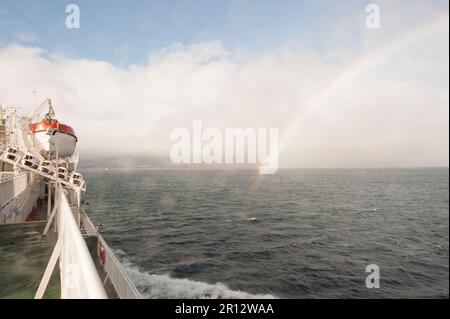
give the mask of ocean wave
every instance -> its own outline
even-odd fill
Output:
[[[220,283],[212,284],[184,279],[173,278],[166,274],[162,275],[158,275],[143,271],[126,259],[122,257],[121,262],[128,275],[144,298],[155,299],[271,299],[276,297],[269,294],[251,294],[236,290],[231,290],[224,284]]]

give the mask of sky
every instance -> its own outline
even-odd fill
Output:
[[[449,166],[449,84],[448,1],[361,1],[287,1],[142,1],[10,1],[0,0],[0,105],[22,105],[25,114],[46,97],[52,98],[58,117],[77,131],[81,156],[149,156],[168,157],[173,143],[169,137],[172,130],[179,127],[192,128],[193,120],[201,120],[205,127],[279,128],[281,147],[279,162],[281,167],[380,167]],[[71,2],[80,7],[80,29],[66,29],[66,7]],[[380,8],[380,28],[368,28],[366,7],[371,2]]]

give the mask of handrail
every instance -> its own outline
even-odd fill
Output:
[[[12,179],[13,179],[14,175],[14,172],[0,172],[0,184],[4,182],[6,182]]]
[[[12,180],[17,177],[24,175],[26,175],[26,173],[20,173],[18,174],[14,172],[9,172],[10,171],[6,172],[0,172],[0,184],[4,182],[6,182]]]
[[[78,228],[78,226],[69,204],[63,188],[60,184],[58,187],[58,198],[57,202],[58,208],[58,237],[62,238],[62,244],[60,258],[61,288],[61,298],[85,298],[102,299],[107,298],[107,296],[92,259],[87,246]]]
[[[141,299],[142,297],[139,292],[135,286],[132,282],[128,275],[124,270],[121,264],[107,244],[101,235],[98,235],[99,242],[105,250],[105,262],[104,264],[105,270],[114,287],[119,298],[124,299]]]
[[[97,231],[94,225],[83,209],[80,209],[82,223],[88,236],[96,235],[99,243],[105,252],[105,257],[103,265],[104,269],[114,288],[119,298],[124,299],[142,299],[141,295],[125,271],[122,265],[101,235]]]
[[[26,181],[24,182],[21,180],[28,177],[26,173],[21,174],[15,175],[8,179],[3,181],[0,185],[0,212],[5,207],[10,204],[13,200],[22,195],[22,194],[27,188]],[[13,187],[6,185],[7,182],[17,183],[17,185],[13,185]]]

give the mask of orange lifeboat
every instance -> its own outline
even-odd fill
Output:
[[[45,157],[52,156],[56,156],[56,150],[58,150],[59,157],[67,157],[73,155],[75,151],[78,139],[73,128],[67,125],[60,123],[57,119],[51,118],[45,118],[38,122],[29,125],[29,132],[32,136],[34,147]]]

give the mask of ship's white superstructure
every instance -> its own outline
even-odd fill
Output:
[[[59,265],[61,298],[106,298],[110,297],[129,298],[141,298],[139,293],[102,237],[81,206],[81,195],[86,190],[84,178],[76,169],[78,161],[78,154],[76,150],[78,139],[73,128],[57,121],[50,99],[46,99],[38,108],[26,116],[19,116],[15,109],[0,108],[0,225],[32,223],[37,220],[45,224],[43,236],[52,231],[57,233],[57,239],[47,267],[37,271],[42,271],[42,280],[36,289],[35,298],[42,298],[55,267]],[[48,111],[43,119],[35,120],[46,107]],[[105,289],[105,285],[109,285],[110,289]]]

